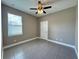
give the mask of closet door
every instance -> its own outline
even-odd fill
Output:
[[[48,39],[48,21],[44,20],[46,21],[41,21],[40,24],[40,37],[44,39]]]

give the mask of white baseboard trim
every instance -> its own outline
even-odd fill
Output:
[[[77,56],[78,58],[78,54],[75,46],[74,45],[70,45],[65,43],[60,42],[48,39],[44,39],[45,40],[49,41],[50,42],[54,43],[65,46],[69,47],[74,49]],[[43,39],[43,38],[38,37],[41,39]]]
[[[29,39],[19,42],[9,45],[3,47],[3,49],[6,49],[17,45],[25,43],[36,39],[40,37],[36,37],[34,38]]]
[[[41,39],[43,38],[37,37],[29,39],[28,39],[20,42],[9,45],[3,47],[3,49],[5,49],[18,45],[31,41],[37,39]],[[74,49],[77,56],[78,58],[78,54],[76,49],[74,45],[70,45],[65,43],[60,42],[48,39],[43,39],[45,40],[46,40],[50,42],[54,43],[65,46],[70,47]]]
[[[65,46],[69,47],[74,48],[74,45],[70,45],[65,43],[60,42],[48,39],[43,39],[48,41],[54,43]],[[41,37],[40,39],[42,39]]]
[[[74,47],[75,52],[77,56],[78,59],[78,53],[76,47]]]

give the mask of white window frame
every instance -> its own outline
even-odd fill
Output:
[[[16,15],[11,13],[7,13],[8,14],[8,37],[11,37],[12,36],[22,35],[23,34],[23,30],[22,30],[22,16]],[[9,17],[10,18],[10,16],[9,15],[11,14],[11,15],[13,15],[14,17],[17,17],[13,19],[12,18],[13,22],[12,21],[10,21]],[[16,23],[14,19],[16,19],[17,22]],[[19,19],[18,20],[16,18],[18,18],[19,17]],[[19,22],[18,20],[20,20]],[[21,26],[20,28],[19,26]],[[11,26],[12,28],[10,28]],[[11,22],[12,22],[12,23]],[[12,26],[13,26],[13,27]],[[12,29],[13,28],[13,29]]]

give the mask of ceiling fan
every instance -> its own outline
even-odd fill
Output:
[[[42,13],[46,14],[46,10],[45,12],[44,9],[48,9],[52,7],[52,6],[43,7],[42,2],[40,1],[38,1],[38,7],[36,8],[30,8],[30,10],[37,10],[36,14],[42,14]]]

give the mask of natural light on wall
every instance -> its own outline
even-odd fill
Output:
[[[23,34],[22,29],[22,17],[20,16],[9,13],[8,14],[8,36],[12,36],[21,35]]]

